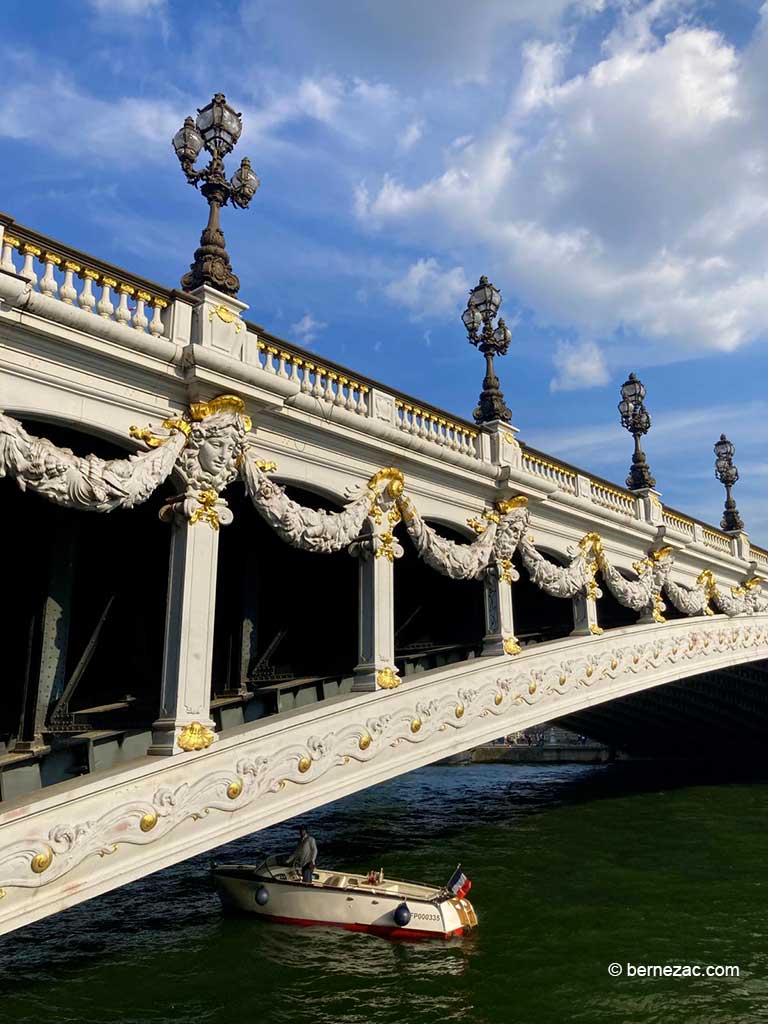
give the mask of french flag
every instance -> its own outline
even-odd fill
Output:
[[[454,893],[455,896],[460,899],[464,898],[472,888],[472,882],[461,870],[460,865],[447,884],[447,888]]]

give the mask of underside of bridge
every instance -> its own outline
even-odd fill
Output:
[[[768,661],[758,661],[676,681],[613,700],[558,719],[558,725],[606,744],[616,751],[634,756],[747,759],[763,758],[768,740]]]

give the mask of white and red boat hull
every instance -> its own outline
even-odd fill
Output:
[[[246,865],[219,865],[214,868],[215,885],[224,905],[230,908],[255,914],[263,920],[292,925],[338,927],[356,931],[365,931],[394,938],[447,938],[463,935],[477,926],[477,918],[469,901],[429,887],[393,880],[374,884],[360,877],[318,870],[312,883],[304,883],[294,874],[286,871],[283,878],[269,877]],[[410,915],[408,922],[402,923],[402,910],[399,921],[395,911],[405,904]]]

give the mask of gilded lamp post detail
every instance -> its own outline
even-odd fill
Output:
[[[733,461],[735,447],[732,442],[727,439],[726,435],[722,434],[714,446],[714,451],[716,456],[715,469],[715,476],[724,485],[726,492],[726,498],[724,512],[721,522],[722,529],[727,532],[740,532],[744,530],[744,524],[738,512],[736,504],[732,494],[732,488],[739,478],[738,469]]]
[[[209,104],[199,109],[196,118],[187,117],[182,127],[173,138],[172,144],[188,182],[199,188],[209,205],[209,217],[189,272],[181,280],[182,287],[189,292],[205,284],[233,297],[238,293],[240,285],[238,277],[233,273],[220,224],[220,209],[229,202],[241,208],[248,206],[259,185],[259,180],[253,171],[248,157],[243,159],[239,168],[230,180],[226,179],[223,158],[232,151],[242,132],[242,116],[227,104],[224,94],[217,93]],[[195,161],[203,147],[212,159],[203,170],[194,170]]]
[[[634,438],[634,450],[631,467],[626,482],[629,489],[635,491],[655,488],[656,482],[649,469],[646,458],[640,443],[641,436],[647,433],[651,425],[651,418],[644,405],[644,399],[646,395],[646,388],[634,373],[630,373],[628,379],[621,387],[622,399],[618,406],[622,425]]]
[[[506,405],[494,368],[494,356],[506,355],[511,339],[511,333],[501,317],[495,329],[493,324],[502,301],[501,293],[488,280],[487,276],[482,276],[478,284],[469,294],[468,306],[462,315],[462,320],[467,330],[469,341],[484,354],[486,361],[486,372],[478,404],[473,414],[475,422],[482,424],[496,421],[511,422],[512,412]]]

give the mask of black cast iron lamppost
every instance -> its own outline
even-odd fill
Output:
[[[243,158],[239,169],[229,181],[225,177],[223,158],[232,151],[240,136],[242,129],[241,115],[228,105],[223,94],[217,93],[208,105],[199,109],[195,120],[188,116],[182,127],[173,138],[173,146],[188,182],[201,190],[209,205],[209,217],[189,272],[181,279],[182,288],[189,291],[205,284],[232,296],[236,295],[240,286],[239,278],[233,273],[220,226],[219,210],[229,202],[241,208],[248,206],[259,185],[259,181],[252,169],[248,158]],[[194,170],[194,164],[203,146],[211,158],[206,168],[199,171]]]
[[[501,294],[483,275],[477,286],[470,291],[467,309],[462,313],[462,320],[467,330],[469,342],[479,348],[486,358],[486,372],[478,406],[474,411],[474,420],[479,424],[497,421],[510,422],[512,411],[507,407],[494,370],[493,357],[506,355],[511,339],[511,333],[502,318],[494,330],[493,323],[501,303]]]
[[[716,456],[715,471],[716,478],[725,486],[726,492],[725,510],[721,522],[722,529],[727,532],[741,532],[744,528],[744,524],[737,510],[736,504],[732,494],[732,487],[739,478],[738,469],[732,460],[736,449],[731,441],[722,433],[719,440],[714,444],[714,451]]]
[[[622,399],[618,406],[621,417],[622,426],[632,434],[635,444],[631,467],[626,482],[629,490],[655,489],[656,482],[649,469],[646,458],[640,443],[640,437],[648,432],[652,421],[643,403],[646,393],[646,388],[633,372],[621,387]]]

